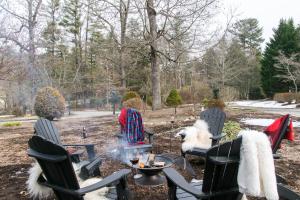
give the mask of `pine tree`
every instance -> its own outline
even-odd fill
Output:
[[[260,28],[258,24],[258,20],[254,18],[246,18],[248,19],[243,19],[236,22],[230,32],[237,37],[244,49],[260,49],[260,47],[261,43],[265,40],[262,37],[262,28]]]
[[[61,77],[61,66],[62,62],[60,49],[59,47],[59,43],[62,39],[61,35],[61,31],[58,26],[57,21],[59,20],[60,4],[60,0],[49,0],[47,6],[47,25],[42,34],[44,45],[45,43],[46,53],[45,62],[48,69],[48,74],[50,74],[53,83],[58,83],[57,86],[61,82],[57,80]]]
[[[179,94],[176,89],[172,89],[169,94],[169,95],[166,100],[166,104],[169,106],[171,106],[175,108],[175,115],[176,113],[176,107],[182,103],[182,99],[180,95]]]
[[[75,104],[77,108],[78,100],[78,94],[82,93],[84,98],[84,104],[85,102],[85,92],[83,87],[84,85],[81,80],[85,72],[85,70],[82,61],[82,49],[81,32],[83,24],[82,21],[82,4],[81,0],[66,0],[65,2],[63,14],[64,14],[62,21],[60,23],[61,27],[62,25],[66,31],[66,32],[72,35],[72,40],[73,46],[71,58],[71,64],[72,68],[68,74],[70,81],[69,80],[71,90],[73,90],[72,93],[76,95],[75,98]]]
[[[299,28],[296,28],[292,19],[287,20],[281,19],[278,28],[274,30],[274,34],[269,43],[267,43],[266,48],[263,54],[263,57],[261,61],[262,66],[261,71],[262,83],[262,87],[266,95],[270,97],[274,95],[277,92],[283,92],[288,91],[291,86],[292,88],[292,83],[287,83],[283,78],[277,75],[285,73],[284,70],[280,70],[274,66],[279,62],[275,59],[278,57],[280,50],[285,56],[289,57],[294,53],[300,52],[300,39]]]
[[[245,53],[246,58],[246,62],[242,66],[243,73],[239,77],[240,81],[235,84],[239,84],[237,88],[239,91],[240,97],[248,99],[252,96],[251,93],[255,92],[259,94],[261,90],[260,89],[260,59],[261,53],[260,45],[264,40],[262,37],[262,29],[263,28],[259,27],[258,20],[254,18],[248,18],[237,21],[230,32],[236,37],[234,39],[239,43]]]
[[[73,50],[75,66],[75,71],[79,69],[80,69],[82,60],[82,50],[81,37],[82,21],[81,16],[81,11],[82,3],[78,0],[68,0],[65,2],[64,11],[64,15],[62,20],[60,24],[61,25],[65,28],[67,32],[73,35],[73,39],[71,40],[74,45],[74,49]],[[76,75],[75,73],[74,82],[76,79]]]

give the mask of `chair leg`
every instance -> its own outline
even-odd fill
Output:
[[[127,185],[127,181],[125,176],[124,178],[120,179],[120,181],[116,186],[117,193],[118,199],[123,200],[128,200],[130,199],[129,195],[130,197],[129,191]]]
[[[75,154],[77,155],[71,155],[71,161],[75,163],[79,163],[80,161],[79,155]]]
[[[183,168],[185,171],[186,167],[186,155],[182,150],[181,148],[181,154],[183,158],[184,163]]]
[[[95,157],[95,153],[94,144],[90,144],[92,145],[88,145],[84,146],[86,147],[87,155],[88,153],[88,158],[89,160],[93,160]]]
[[[177,200],[176,193],[177,187],[173,182],[168,179],[167,178],[168,188],[168,192],[169,200]]]

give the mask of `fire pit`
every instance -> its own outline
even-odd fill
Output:
[[[173,164],[173,160],[170,158],[166,156],[162,155],[157,155],[151,154],[145,156],[141,159],[140,160],[138,164],[132,165],[133,168],[138,169],[139,173],[140,171],[142,175],[140,178],[136,178],[135,180],[136,184],[141,185],[147,185],[151,186],[160,185],[167,181],[166,180],[165,176],[161,174],[163,168],[169,167]],[[151,156],[155,157],[153,158],[149,160]]]

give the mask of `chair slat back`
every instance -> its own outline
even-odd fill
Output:
[[[60,136],[58,130],[52,122],[47,119],[43,118],[41,118],[37,120],[34,127],[36,135],[42,136],[43,137],[51,141],[52,141],[57,144],[62,144],[60,138]]]
[[[209,130],[212,135],[216,136],[221,134],[224,124],[226,116],[226,115],[223,111],[218,108],[210,108],[200,113],[200,118],[205,121],[206,121],[209,127]]]
[[[240,150],[242,138],[240,137],[232,141],[216,146],[212,147],[207,153],[205,171],[203,180],[203,184],[202,191],[206,193],[211,193],[224,190],[228,190],[233,189],[238,187],[237,178],[239,163],[237,162],[231,162],[224,164],[217,164],[208,158],[218,156],[216,157],[236,158],[236,160],[239,160],[240,154]],[[213,197],[209,200],[228,200],[237,199],[241,198],[241,194],[238,192],[232,192],[234,193],[227,194],[221,197]]]
[[[275,154],[279,148],[282,141],[285,137],[287,133],[291,119],[290,115],[289,114],[285,116],[284,122],[283,122],[281,127],[280,128],[280,132],[278,137],[275,143],[272,147],[272,151],[274,155]]]
[[[43,138],[39,136],[33,136],[28,143],[30,148],[28,152],[29,156],[34,157],[39,164],[45,176],[48,183],[68,189],[74,190],[79,189],[79,185],[72,165],[70,157],[67,151],[63,147]],[[81,200],[84,198],[70,195],[60,191],[54,189],[54,192],[58,199],[65,200],[65,199],[72,200]]]

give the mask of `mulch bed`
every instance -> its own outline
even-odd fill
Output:
[[[27,171],[32,161],[26,154],[27,142],[32,134],[33,123],[23,123],[21,127],[13,128],[15,127],[8,128],[0,127],[0,137],[2,157],[0,159],[0,180],[1,184],[0,199],[30,199],[26,189]],[[122,168],[130,168],[120,162],[109,157],[109,152],[114,144],[115,146],[116,140],[112,139],[119,129],[116,117],[97,117],[99,118],[79,119],[71,119],[55,122],[61,132],[62,140],[66,143],[76,143],[91,142],[96,143],[97,154],[101,155],[105,158],[101,167],[102,176],[106,176]],[[195,118],[189,116],[190,111],[187,111],[182,119],[177,119],[176,124],[167,123],[163,124],[155,123],[170,120],[168,116],[164,116],[163,113],[146,114],[144,120],[146,122],[151,121],[152,125],[148,126],[155,132],[155,139],[154,152],[159,153],[169,153],[175,155],[180,155],[180,138],[173,138],[180,128],[186,126],[193,124]],[[289,186],[300,194],[300,161],[299,157],[300,147],[300,141],[299,134],[297,134],[296,142],[292,144],[285,142],[285,148],[282,150],[283,158],[275,162],[277,172],[287,180]],[[162,200],[167,199],[167,185],[152,187],[135,185],[132,176],[129,176],[128,180],[130,189],[134,192],[134,199],[153,200],[153,199]],[[234,110],[227,113],[228,119],[237,121],[241,118],[250,116],[253,117],[274,118],[279,115],[263,114],[252,111],[240,111]],[[203,162],[195,157],[189,156],[189,160],[197,174],[197,178],[201,180],[204,166]],[[187,172],[182,170],[179,166],[175,168],[188,180],[192,178]],[[80,138],[83,126],[86,126],[88,138],[84,140]],[[243,126],[254,129],[261,130],[261,127],[249,126]],[[171,147],[170,144],[170,137],[171,139]]]

